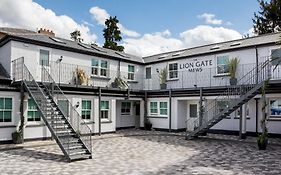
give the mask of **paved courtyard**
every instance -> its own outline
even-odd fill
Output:
[[[275,174],[281,174],[281,140],[273,139],[267,151],[258,151],[255,139],[250,138],[245,141],[238,141],[236,137],[210,135],[207,137],[189,141],[184,140],[183,133],[171,134],[164,132],[153,132],[130,130],[125,130],[112,134],[108,134],[101,136],[93,136],[93,142],[94,152],[93,159],[67,163],[58,146],[53,141],[35,142],[28,142],[24,144],[22,149],[14,149],[4,150],[5,146],[0,147],[0,175],[22,174],[20,175],[40,174],[49,175],[53,174],[68,175],[78,175],[97,174],[101,175],[124,174],[131,174],[135,175],[142,174],[146,175],[167,174],[214,174],[218,175],[251,174],[260,175]]]

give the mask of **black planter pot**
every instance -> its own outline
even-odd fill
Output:
[[[165,83],[161,84],[160,85],[160,89],[167,89],[167,84]]]
[[[268,140],[266,137],[265,140],[262,142],[258,140],[258,146],[259,150],[266,150],[266,148],[268,144]]]
[[[147,130],[151,130],[152,128],[152,123],[145,123],[144,127],[146,131]]]
[[[24,142],[23,135],[22,133],[18,132],[14,132],[13,131],[12,136],[13,143],[18,144],[20,144]]]
[[[237,78],[230,78],[230,85],[237,85]]]
[[[113,88],[118,88],[118,87],[117,83],[113,82],[111,84],[112,89]]]

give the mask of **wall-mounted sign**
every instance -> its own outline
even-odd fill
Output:
[[[186,69],[190,72],[202,72],[204,67],[211,66],[212,66],[212,60],[200,60],[202,61],[197,61],[185,63],[179,65],[179,69]]]

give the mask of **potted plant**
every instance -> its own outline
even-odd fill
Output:
[[[117,76],[117,78],[116,76],[114,80],[111,84],[112,88],[117,88],[124,89],[128,88],[128,85],[126,81],[119,76]]]
[[[21,120],[20,125],[16,131],[12,133],[12,139],[13,143],[18,144],[20,144],[24,142],[23,136],[24,120],[25,120],[23,115],[21,115]]]
[[[268,144],[268,133],[266,128],[266,131],[262,133],[258,136],[258,141],[257,139],[258,145],[259,150],[266,150],[266,148]]]
[[[237,85],[236,71],[239,63],[239,60],[236,56],[235,58],[230,59],[228,64],[229,66],[230,81],[230,85]]]
[[[257,141],[259,149],[260,150],[265,150],[267,146],[268,142],[268,131],[266,126],[266,122],[267,112],[266,113],[267,104],[265,95],[265,91],[267,87],[268,83],[268,80],[264,82],[263,85],[261,89],[262,97],[262,115],[261,126],[262,132],[258,137]]]
[[[166,89],[167,87],[167,83],[166,85],[168,73],[167,67],[163,68],[165,69],[160,70],[159,75],[160,85],[160,89]]]
[[[77,85],[89,84],[88,83],[89,78],[87,77],[86,72],[82,69],[76,68],[74,72],[74,83]]]
[[[146,119],[144,125],[145,130],[149,130],[149,132],[152,128],[152,124],[149,119]]]

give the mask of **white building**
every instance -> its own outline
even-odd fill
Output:
[[[226,94],[226,90],[242,88],[243,92],[249,92],[256,84],[260,84],[270,75],[269,86],[266,91],[267,100],[269,104],[267,108],[268,116],[268,129],[272,136],[281,134],[281,88],[280,84],[281,72],[280,66],[266,64],[269,70],[260,65],[270,59],[273,49],[276,56],[279,52],[277,42],[279,38],[279,33],[196,47],[142,58],[124,53],[59,38],[45,31],[46,35],[19,29],[0,28],[0,76],[1,80],[0,91],[0,142],[6,142],[12,139],[11,134],[19,127],[21,115],[25,117],[24,140],[51,138],[50,128],[44,122],[46,117],[40,117],[44,112],[43,107],[39,105],[40,98],[34,94],[47,91],[74,129],[75,133],[83,132],[83,127],[87,126],[92,134],[99,133],[114,132],[117,128],[144,127],[144,119],[149,119],[155,129],[178,131],[194,128],[194,124],[198,125],[198,114],[201,102],[205,110],[202,123],[207,123],[215,113],[219,113],[230,107],[235,100],[239,100],[238,95],[242,98],[243,94],[239,93]],[[262,105],[260,92],[256,90],[242,105],[238,106],[234,112],[213,123],[209,132],[238,133],[241,126],[243,134],[254,134],[260,131],[261,109]],[[230,86],[229,77],[228,61],[236,56],[239,60],[236,76],[238,82],[238,86]],[[166,67],[168,72],[167,85],[166,89],[160,89],[159,75]],[[128,88],[113,88],[113,83],[116,77],[120,77],[128,82]],[[82,85],[79,77],[83,72],[86,80]],[[25,82],[25,90],[21,93],[22,87],[20,82]],[[241,120],[237,108],[243,109]],[[38,84],[28,84],[34,78]],[[210,104],[215,104],[212,108],[208,108]],[[30,97],[30,93],[35,95]],[[54,134],[58,133],[54,130]]]

